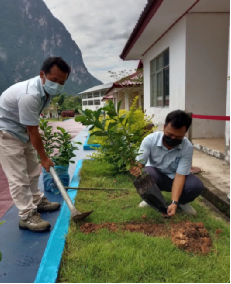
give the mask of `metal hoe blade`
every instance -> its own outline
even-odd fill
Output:
[[[50,167],[50,173],[56,184],[63,198],[71,212],[71,217],[75,220],[83,220],[93,212],[93,211],[86,212],[82,213],[76,209],[69,196],[65,188],[62,183],[55,170],[54,167]]]

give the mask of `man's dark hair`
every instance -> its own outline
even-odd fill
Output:
[[[65,73],[68,73],[68,77],[71,71],[71,67],[60,57],[48,57],[43,63],[41,70],[44,71],[45,75],[50,72],[50,69],[55,65],[62,71]]]
[[[167,115],[165,122],[165,125],[167,125],[170,123],[173,128],[179,129],[183,127],[184,126],[186,126],[186,133],[191,125],[192,121],[191,115],[181,110],[176,110],[171,112]]]

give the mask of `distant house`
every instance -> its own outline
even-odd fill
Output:
[[[155,114],[153,121],[161,128],[168,112],[179,108],[198,115],[230,116],[229,104],[230,100],[229,85],[229,72],[228,67],[229,57],[228,52],[229,48],[230,0],[149,0],[141,14],[137,23],[120,56],[124,60],[143,60],[144,84],[144,107],[148,115]],[[230,143],[229,122],[203,119],[193,119],[193,138],[222,138],[226,137],[226,146],[228,151]]]
[[[112,83],[107,83],[109,84],[100,85],[93,87],[82,92],[78,94],[78,95],[82,97],[82,110],[88,109],[95,110],[99,109],[99,108],[104,106],[104,102],[101,101],[101,100],[105,93],[112,85]]]
[[[121,107],[119,108],[129,110],[132,104],[135,97],[138,96],[139,98],[137,104],[137,106],[141,107],[143,110],[143,72],[141,71],[137,71],[129,76],[112,84],[111,88],[109,88],[105,94],[105,95],[101,101],[106,101],[111,98],[116,105],[120,100],[121,102]],[[140,68],[142,68],[142,64],[139,64]]]

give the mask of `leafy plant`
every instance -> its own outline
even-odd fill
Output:
[[[109,101],[107,105],[95,111],[86,109],[84,114],[75,118],[76,122],[80,122],[84,125],[91,125],[90,132],[90,136],[94,135],[96,136],[95,143],[101,144],[101,148],[98,149],[98,153],[92,155],[92,157],[102,161],[108,162],[114,165],[118,171],[126,171],[132,166],[139,154],[139,148],[142,141],[145,136],[152,132],[152,130],[145,130],[144,127],[150,122],[151,118],[145,117],[144,113],[140,109],[136,107],[137,97],[134,101],[130,111],[120,110],[121,100],[118,104],[116,109],[112,101]],[[101,111],[106,111],[105,116],[100,116]]]
[[[2,254],[0,250],[0,262],[2,259]],[[3,222],[0,222],[0,227],[4,222],[5,224],[5,221],[1,221]]]
[[[56,138],[56,142],[58,145],[58,153],[55,154],[52,158],[55,164],[64,166],[69,164],[70,163],[75,163],[75,162],[70,160],[77,155],[74,154],[75,149],[76,150],[78,150],[78,147],[75,147],[76,144],[83,144],[80,142],[72,142],[71,140],[71,136],[64,128],[58,127],[56,128],[62,132],[58,132],[54,133],[54,134]]]
[[[45,150],[48,157],[50,158],[52,153],[54,152],[56,139],[54,133],[51,131],[53,131],[53,127],[52,126],[48,126],[48,121],[44,119],[40,119],[40,123],[39,125],[41,132],[40,130],[40,135],[41,135],[44,145]]]
[[[48,126],[48,121],[41,119],[40,122],[40,133],[44,143],[44,147],[48,157],[52,159],[53,162],[57,165],[62,166],[66,166],[70,164],[68,163],[73,163],[75,162],[70,160],[77,155],[74,154],[75,149],[76,151],[79,148],[74,145],[78,144],[83,144],[80,142],[72,142],[71,139],[71,135],[64,128],[58,127],[56,128],[61,131],[59,132],[53,132],[53,128],[52,126]],[[53,154],[55,149],[57,149],[58,153]]]

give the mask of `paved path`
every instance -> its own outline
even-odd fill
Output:
[[[8,182],[6,177],[2,169],[1,164],[0,165],[0,220],[8,210],[12,207],[13,203],[9,190]],[[57,126],[63,127],[64,129],[68,130],[71,135],[73,140],[84,128],[86,127],[81,125],[83,124],[77,123],[76,123],[74,119],[72,119],[65,121],[49,122],[49,125],[53,126],[55,131],[57,130]]]
[[[0,221],[6,221],[0,228],[0,250],[3,256],[2,260],[0,263],[0,283],[33,283],[37,274],[48,240],[49,240],[50,232],[40,233],[34,233],[27,231],[19,230],[18,225],[19,218],[18,217],[18,211],[16,207],[12,206]],[[86,155],[92,154],[95,151],[84,151],[83,146],[79,146],[79,150],[75,151],[76,156],[74,159],[76,164],[70,164],[69,170],[70,180],[72,179],[77,163],[79,159],[87,159]],[[42,213],[42,218],[50,222],[52,231],[53,229],[60,211],[57,211],[52,213]],[[88,134],[88,131],[85,127],[72,141],[78,141],[84,143]],[[56,201],[62,204],[63,200],[60,194],[56,195],[45,191],[45,194],[50,201]],[[42,192],[44,190],[42,180],[42,176],[40,176],[39,182],[39,186]]]

